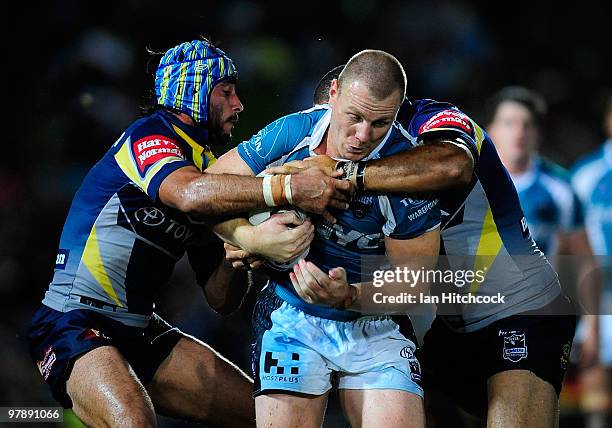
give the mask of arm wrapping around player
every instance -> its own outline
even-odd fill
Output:
[[[223,171],[223,173],[200,173],[194,166],[186,166],[171,173],[161,184],[159,190],[159,198],[162,203],[190,215],[216,216],[238,214],[267,206],[264,196],[263,185],[263,179],[251,176],[249,174],[237,175]],[[348,194],[351,189],[350,183],[330,177],[318,170],[313,169],[291,177],[290,184],[292,195],[292,203],[303,210],[323,215],[328,214],[326,207],[347,208]]]
[[[430,142],[401,153],[381,159],[369,161],[366,165],[364,179],[365,189],[372,191],[415,194],[420,193],[433,193],[457,187],[463,187],[470,183],[474,167],[474,159],[469,149],[464,146],[445,139],[435,139]]]
[[[397,154],[380,159],[372,160],[362,163],[363,177],[361,183],[353,177],[352,182],[364,190],[391,193],[420,194],[429,194],[468,185],[472,179],[474,167],[474,156],[466,146],[446,138],[436,138],[427,143]],[[291,174],[296,173],[305,168],[317,167],[329,174],[335,173],[340,163],[327,156],[314,156],[301,161],[294,161],[282,166],[270,168],[266,172],[277,174]],[[354,171],[359,170],[355,166]]]
[[[159,199],[166,205],[190,215],[216,216],[242,213],[254,209],[267,207],[263,196],[262,179],[258,178],[227,174],[216,175],[212,174],[203,174],[194,167],[188,166],[179,169],[172,173],[163,181],[159,189]]]

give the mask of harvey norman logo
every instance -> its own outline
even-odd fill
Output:
[[[419,134],[438,128],[454,127],[462,130],[469,134],[472,132],[472,127],[468,118],[466,115],[458,111],[452,110],[445,110],[434,115],[421,126],[419,130]]]
[[[157,162],[162,159],[172,157],[177,157],[181,159],[185,158],[182,151],[175,141],[163,135],[152,135],[141,139],[133,143],[133,149],[134,155],[141,173],[143,173],[146,167]]]

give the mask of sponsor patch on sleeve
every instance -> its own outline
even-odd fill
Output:
[[[468,117],[459,111],[455,110],[444,110],[435,114],[419,127],[419,134],[438,129],[444,129],[453,128],[461,130],[465,132],[469,135],[473,135],[473,127]]]
[[[56,257],[55,269],[65,269],[67,263],[70,250],[68,249],[59,249],[57,254]]]
[[[134,142],[132,146],[135,159],[141,174],[143,173],[147,167],[165,158],[176,157],[174,158],[186,159],[181,149],[175,141],[164,135],[151,135]]]

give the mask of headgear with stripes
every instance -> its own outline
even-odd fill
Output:
[[[155,88],[157,103],[189,115],[198,125],[205,124],[208,119],[208,104],[211,92],[216,84],[223,80],[235,80],[237,76],[237,70],[231,59],[221,50],[213,46],[206,40],[195,40],[191,42],[185,42],[168,50],[161,59],[155,75]]]

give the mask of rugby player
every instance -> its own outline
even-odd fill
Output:
[[[469,304],[452,307],[438,306],[438,314],[425,338],[421,354],[424,376],[428,422],[429,426],[448,426],[448,420],[440,410],[441,403],[449,399],[479,423],[498,426],[552,427],[558,425],[558,399],[572,343],[576,319],[573,309],[562,292],[557,275],[531,237],[513,184],[486,132],[465,114],[451,104],[427,99],[406,99],[400,108],[398,120],[409,137],[418,142],[418,146],[402,153],[380,159],[345,162],[338,162],[326,156],[319,156],[269,170],[270,173],[288,173],[315,166],[330,172],[342,167],[345,177],[357,185],[357,191],[390,192],[417,194],[434,192],[439,195],[442,215],[441,254],[452,256],[454,269],[465,270],[486,269],[485,282],[457,289],[458,293],[491,296],[499,293],[505,297],[505,304]],[[315,280],[298,283],[299,294],[323,305],[337,289],[346,289],[346,284],[309,267]],[[316,103],[325,100],[319,91],[327,85],[323,80],[315,94]]]
[[[598,321],[599,332],[593,330],[588,326],[592,321],[588,318],[578,326],[577,340],[582,348],[597,350],[593,364],[584,368],[581,374],[582,391],[581,404],[582,409],[589,414],[588,427],[609,426],[612,419],[612,272],[612,194],[612,95],[608,95],[604,117],[604,130],[606,139],[599,149],[579,160],[572,168],[572,183],[577,193],[584,210],[586,229],[595,254],[600,262],[604,279],[599,307],[595,313],[599,314]]]
[[[227,55],[205,40],[194,40],[169,49],[161,59],[155,75],[156,109],[149,115],[131,124],[96,165],[90,170],[74,198],[62,232],[53,279],[28,331],[32,356],[54,396],[65,408],[71,408],[84,423],[93,426],[156,426],[155,412],[225,426],[249,426],[255,423],[251,379],[203,343],[173,328],[153,313],[156,291],[166,285],[176,262],[186,253],[211,306],[221,312],[229,312],[239,305],[246,288],[246,278],[223,259],[223,244],[205,228],[201,217],[233,213],[266,206],[261,178],[202,174],[215,160],[207,145],[227,141],[243,107],[236,93],[236,67]],[[284,262],[305,250],[314,233],[312,224],[287,213],[237,236],[240,243],[251,252]],[[325,176],[319,169],[310,174],[290,177],[293,203],[305,210],[325,214],[327,206],[345,207],[340,189],[348,190],[351,184]]]
[[[340,401],[351,426],[423,427],[425,422],[419,366],[411,333],[400,328],[396,320],[388,316],[372,316],[356,311],[362,302],[349,290],[335,296],[328,306],[314,305],[308,297],[301,299],[291,285],[308,264],[302,259],[289,276],[287,272],[271,272],[271,281],[258,297],[253,319],[255,341],[253,358],[257,425],[264,427],[319,427],[322,423],[328,395],[333,383],[339,390]],[[401,64],[385,51],[361,51],[349,61],[339,82],[334,80],[330,104],[282,117],[219,159],[211,171],[249,175],[255,175],[272,166],[318,154],[326,154],[335,158],[359,160],[386,156],[411,147],[415,142],[406,137],[394,120],[405,94],[405,75]],[[355,282],[359,280],[362,256],[387,254],[393,259],[425,254],[434,265],[439,249],[439,214],[436,201],[410,199],[376,192],[356,194],[348,211],[333,211],[336,223],[316,219],[317,233],[311,245],[308,260],[326,269],[334,269],[334,275]]]

